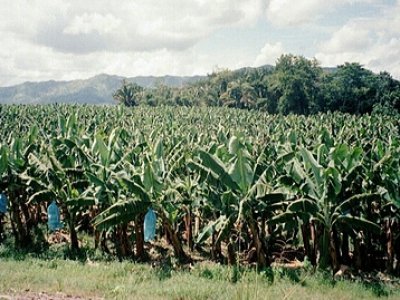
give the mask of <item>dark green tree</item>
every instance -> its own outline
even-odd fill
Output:
[[[137,106],[142,95],[144,91],[142,87],[134,83],[128,83],[124,80],[121,87],[114,92],[113,97],[119,104],[122,104],[129,107]]]
[[[377,93],[377,82],[376,77],[373,72],[364,68],[358,63],[346,63],[343,65],[339,65],[337,71],[329,74],[325,77],[320,105],[321,110],[326,111],[338,111],[358,114],[371,112]]]
[[[377,86],[376,99],[374,103],[373,111],[387,114],[400,113],[400,82],[396,80],[387,72],[380,72],[377,76]]]
[[[322,70],[315,59],[309,60],[301,56],[283,55],[278,59],[275,70],[271,76],[269,76],[268,87],[270,94],[270,101],[277,103],[277,112],[285,114],[293,113],[298,114],[308,114],[315,102],[319,91],[319,80],[322,73]]]

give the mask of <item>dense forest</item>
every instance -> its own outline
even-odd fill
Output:
[[[244,68],[236,71],[220,70],[208,75],[206,79],[180,87],[169,87],[161,83],[154,88],[144,88],[134,83],[123,82],[121,87],[114,93],[114,99],[128,106],[142,105],[159,106],[159,105],[178,106],[224,106],[245,109],[257,109],[271,113],[294,114],[312,114],[320,112],[337,111],[345,113],[360,114],[379,112],[390,114],[400,112],[400,82],[392,77],[387,71],[376,74],[357,63],[346,63],[335,68],[322,68],[315,59],[310,60],[303,57],[290,55],[283,55],[278,59],[275,67],[269,66],[258,68]]]

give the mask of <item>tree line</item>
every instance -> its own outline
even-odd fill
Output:
[[[244,68],[236,71],[220,70],[208,75],[206,79],[180,87],[169,87],[161,83],[153,88],[144,88],[134,83],[123,82],[121,87],[113,94],[115,100],[127,106],[145,105],[154,106],[166,105],[171,106],[210,106],[214,107],[219,106],[233,107],[243,109],[255,109],[274,114],[302,114],[307,115],[322,112],[336,111],[354,114],[363,114],[377,112],[392,114],[400,111],[400,82],[392,77],[387,71],[376,74],[357,63],[346,63],[335,68],[322,68],[317,60],[289,54],[280,56],[275,66],[266,66],[258,68]]]

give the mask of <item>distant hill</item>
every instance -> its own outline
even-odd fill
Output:
[[[178,87],[190,83],[198,81],[205,78],[205,76],[193,76],[189,77],[171,76],[164,76],[160,77],[150,76],[142,76],[127,78],[113,75],[101,74],[85,80],[59,81],[29,82],[9,87],[0,87],[0,104],[39,104],[62,103],[99,104],[111,104],[115,103],[112,97],[113,92],[122,85],[121,83],[124,79],[129,82],[134,82],[144,87],[153,87],[160,83],[173,87]]]
[[[49,104],[53,103],[86,104],[114,104],[115,102],[112,97],[113,92],[120,87],[124,79],[128,82],[134,82],[143,87],[148,88],[155,87],[161,83],[170,87],[178,87],[203,80],[207,76],[162,76],[158,77],[154,76],[140,76],[129,78],[113,75],[101,74],[91,78],[82,80],[62,81],[29,82],[9,87],[0,87],[0,104]],[[247,67],[235,70],[234,73],[241,75],[248,71],[256,69],[262,69],[273,70],[274,66],[266,65],[257,68]],[[327,72],[334,72],[337,68],[323,68]]]

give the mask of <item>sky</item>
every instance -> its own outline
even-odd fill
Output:
[[[28,81],[85,79],[102,73],[131,77],[141,75],[204,75],[222,69],[235,69],[247,66],[255,67],[266,64],[275,64],[280,55],[289,53],[317,59],[323,67],[337,66],[346,62],[358,62],[375,72],[388,71],[396,78],[400,79],[400,0],[179,0],[0,0],[0,86],[8,86]]]

